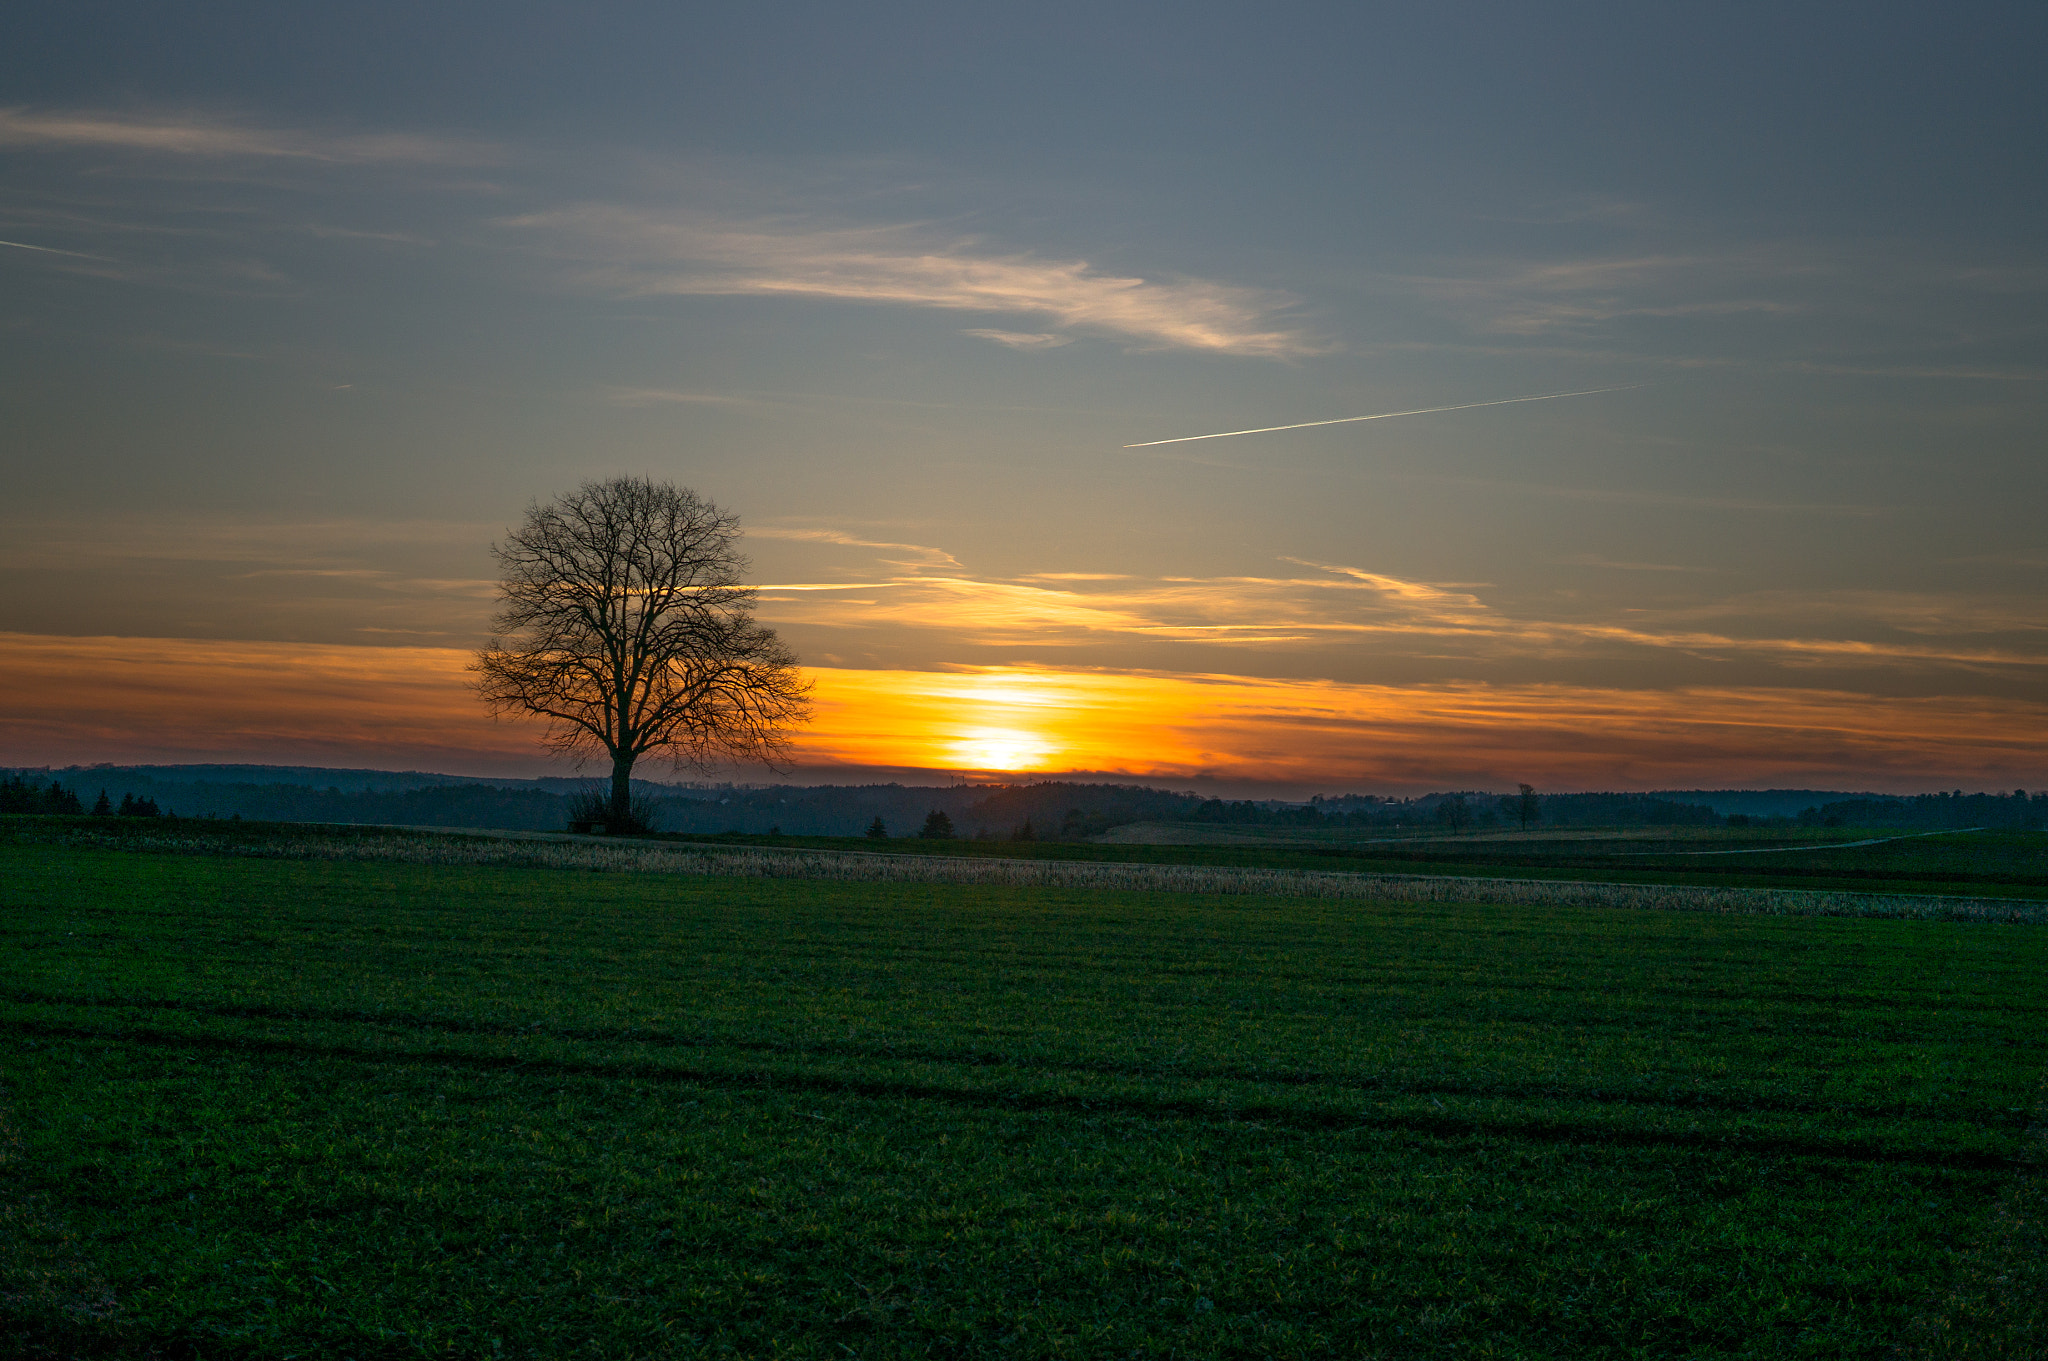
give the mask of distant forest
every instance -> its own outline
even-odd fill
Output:
[[[1926,830],[1973,828],[2024,829],[2048,828],[2048,793],[2015,789],[2011,794],[1951,792],[1894,797],[1866,797],[1837,801],[1801,813],[1797,820],[1800,825]]]
[[[960,838],[1080,840],[1135,822],[1169,821],[1250,827],[1342,829],[1393,834],[1498,829],[1522,825],[1519,797],[1472,790],[1406,798],[1348,795],[1295,802],[1269,800],[1228,801],[1141,786],[1047,781],[1017,785],[695,787],[636,782],[635,793],[649,800],[659,829],[670,832],[858,836],[880,819],[889,837],[915,836],[933,811],[943,812]],[[563,779],[496,783],[418,773],[236,767],[97,767],[0,773],[0,813],[107,813],[358,824],[558,830],[566,826],[569,799],[591,782]],[[1941,793],[1910,796],[1842,796],[1811,804],[1792,817],[1720,813],[1705,803],[1641,793],[1538,794],[1532,824],[1541,827],[1754,825],[1920,830],[2048,827],[2048,794],[2009,793]],[[1758,794],[1686,792],[1737,805]],[[270,780],[231,778],[246,773],[284,775]]]

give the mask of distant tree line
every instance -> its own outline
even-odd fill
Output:
[[[1540,794],[1526,783],[1507,796],[1471,790],[1401,798],[1366,795],[1319,796],[1304,803],[1270,800],[1222,800],[1142,787],[1043,782],[995,789],[957,809],[948,821],[973,830],[956,833],[984,839],[1031,840],[1083,840],[1133,822],[1168,821],[1225,826],[1352,830],[1393,834],[1586,826],[1707,826],[1723,821],[1713,808],[1633,793]]]
[[[0,814],[82,814],[85,810],[78,795],[53,779],[46,784],[19,774],[0,779]]]
[[[1409,797],[1362,795],[1321,796],[1305,802],[1207,799],[1193,793],[1130,785],[1053,781],[994,786],[800,786],[676,785],[634,781],[631,795],[656,830],[692,834],[780,832],[797,836],[918,837],[935,811],[955,838],[989,841],[1079,841],[1137,821],[1185,822],[1221,826],[1321,829],[1392,835],[1602,826],[1830,826],[1935,830],[1976,826],[2008,828],[2048,827],[2048,794],[1947,794],[1844,798],[1813,805],[1795,816],[1721,815],[1701,803],[1649,794],[1452,791]],[[565,826],[578,797],[602,788],[594,781],[411,783],[431,777],[373,772],[330,772],[355,787],[317,784],[322,772],[306,770],[307,782],[169,778],[175,768],[91,768],[0,771],[0,812],[70,813],[173,808],[185,816],[289,821],[557,830]],[[107,807],[80,808],[81,792],[103,787],[112,802]],[[374,777],[408,781],[408,787],[366,787]],[[207,775],[241,773],[215,767]]]
[[[700,834],[780,832],[791,835],[920,835],[933,812],[942,813],[951,836],[976,840],[1077,841],[1135,822],[1176,821],[1249,826],[1349,828],[1373,831],[1465,830],[1525,825],[1524,819],[1549,825],[1712,821],[1712,812],[1638,795],[1499,796],[1471,791],[1403,798],[1356,795],[1317,798],[1305,804],[1273,800],[1228,801],[1142,786],[1054,781],[998,786],[677,786],[635,781],[633,802],[657,831]],[[398,788],[362,787],[368,772],[346,772],[355,788],[308,783],[169,779],[170,770],[107,768],[82,772],[131,808],[175,806],[188,816],[283,821],[558,830],[600,791],[595,782],[548,781],[507,787],[469,781]],[[7,811],[52,811],[41,803],[60,782],[36,771],[10,776]]]
[[[137,809],[176,810],[185,816],[226,818],[234,815],[256,820],[430,826],[466,826],[540,830],[561,828],[565,820],[566,795],[534,789],[506,789],[484,784],[453,784],[410,789],[365,790],[303,785],[204,781],[180,782],[110,770],[87,773],[87,777],[104,783],[110,800],[108,807],[68,808],[61,811],[133,815]],[[0,794],[0,812],[32,811],[15,807],[13,794]],[[36,783],[35,775],[10,777],[6,786]]]
[[[158,817],[166,815],[152,798],[136,798],[132,793],[124,792],[118,806],[114,805],[106,791],[102,789],[89,809],[83,803],[77,792],[52,779],[46,784],[35,778],[17,774],[0,778],[0,814],[73,815]]]
[[[1515,794],[1499,795],[1477,791],[1448,792],[1403,798],[1357,795],[1313,799],[1304,805],[1278,805],[1254,801],[1204,801],[1187,820],[1230,825],[1349,829],[1395,833],[1486,830],[1514,828],[1635,825],[1640,826],[1714,825],[1723,819],[1712,808],[1635,793],[1541,794],[1525,784]]]
[[[1796,819],[1798,825],[1812,827],[1850,827],[1880,829],[1937,830],[1979,827],[2006,829],[2048,829],[2048,792],[2029,793],[2017,788],[2011,794],[1985,793],[1964,794],[1961,790],[1943,793],[1843,800],[1804,810]]]

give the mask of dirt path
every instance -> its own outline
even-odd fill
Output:
[[[1862,847],[1902,840],[1933,836],[1952,835],[1983,830],[1982,826],[1962,829],[1952,829],[1836,843],[1819,843],[1797,846],[1691,851],[1620,852],[1616,856],[1669,856],[1748,855],[1817,850],[1829,850]]]

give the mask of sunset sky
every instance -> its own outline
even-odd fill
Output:
[[[491,722],[463,686],[493,609],[490,546],[533,500],[621,472],[682,482],[742,516],[764,617],[816,679],[819,711],[791,779],[952,779],[1067,773],[1227,791],[1407,793],[1449,788],[2036,788],[2048,779],[2048,118],[2041,5],[369,5],[31,6],[0,46],[0,764],[216,760],[550,774],[531,729]],[[1176,444],[1177,437],[1438,407],[1465,408]]]

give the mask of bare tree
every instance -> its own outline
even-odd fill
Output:
[[[1436,806],[1436,815],[1439,821],[1448,826],[1454,834],[1461,833],[1472,825],[1472,810],[1462,794],[1454,794],[1442,798]]]
[[[546,746],[581,761],[603,754],[611,760],[610,818],[614,831],[631,825],[630,775],[639,756],[660,750],[678,767],[758,761],[772,765],[787,757],[789,729],[810,717],[809,688],[787,646],[753,618],[753,591],[740,583],[749,563],[736,547],[739,520],[686,488],[639,477],[589,482],[545,505],[531,504],[524,524],[491,549],[503,572],[494,638],[471,665],[477,692],[495,714],[533,716],[547,721]]]

